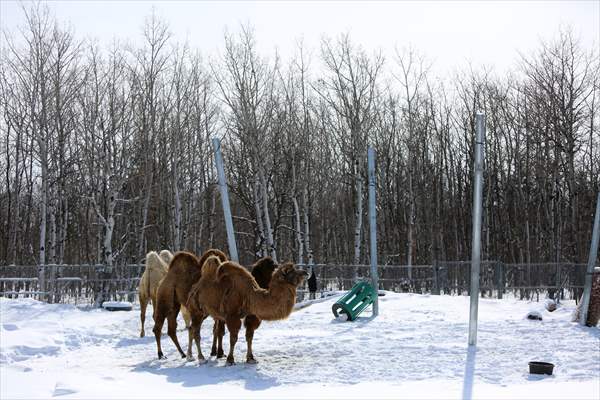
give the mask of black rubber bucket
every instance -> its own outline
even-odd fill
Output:
[[[554,364],[545,362],[533,361],[529,363],[529,368],[530,374],[541,374],[552,375],[553,373]]]

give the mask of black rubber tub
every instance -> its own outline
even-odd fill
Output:
[[[541,374],[552,375],[553,373],[554,364],[545,362],[534,361],[530,361],[532,362],[529,362],[529,368],[530,374]]]

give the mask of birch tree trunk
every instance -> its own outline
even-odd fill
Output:
[[[297,254],[297,264],[303,264],[303,245],[301,221],[301,217],[298,203],[295,193],[292,196],[292,201],[294,210],[295,232],[296,239],[298,248],[297,249],[298,253]]]
[[[265,234],[262,215],[261,199],[262,193],[261,195],[260,182],[257,176],[254,182],[254,206],[256,215],[257,243],[256,241],[257,254],[257,258],[265,257],[267,254],[265,247]]]
[[[259,175],[262,198],[263,214],[265,222],[265,227],[267,243],[268,249],[273,260],[277,262],[276,246],[275,246],[268,205],[267,182],[263,171],[259,171]]]
[[[356,281],[358,277],[358,266],[361,260],[361,239],[362,227],[363,215],[362,192],[362,181],[361,177],[358,172],[355,180],[356,194],[356,211],[355,218],[354,247],[354,257],[353,261],[354,265],[354,281]]]
[[[178,172],[177,162],[175,160],[173,163],[173,177],[175,210],[174,215],[174,237],[173,250],[177,251],[181,250],[181,232],[182,210],[181,198],[180,193],[178,181],[179,181]]]
[[[307,256],[307,261],[309,265],[314,265],[313,254],[310,242],[310,235],[309,212],[309,201],[308,190],[305,186],[303,193],[304,217],[304,243]]]

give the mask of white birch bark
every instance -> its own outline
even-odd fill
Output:
[[[39,141],[40,153],[40,164],[42,176],[42,187],[40,211],[40,215],[41,219],[40,224],[39,260],[38,279],[39,291],[44,292],[46,288],[45,275],[46,253],[46,233],[47,213],[48,191],[48,169],[47,148],[46,139],[41,131],[37,133],[40,135]]]
[[[353,262],[355,266],[354,267],[354,280],[358,279],[358,269],[357,265],[360,264],[361,256],[361,243],[362,221],[363,212],[362,197],[362,180],[358,172],[355,183],[356,191],[356,212],[355,217],[356,219],[354,237],[354,258]]]
[[[292,197],[292,201],[294,210],[295,228],[296,239],[298,247],[297,262],[299,264],[303,264],[303,243],[301,227],[301,217],[298,203],[295,193]]]
[[[177,162],[175,160],[173,163],[174,178],[173,176],[174,194],[175,209],[174,212],[174,237],[173,250],[178,252],[181,248],[181,232],[182,210],[181,198],[180,193],[178,181],[179,181],[178,176]]]
[[[265,229],[267,242],[267,246],[270,254],[274,261],[277,262],[276,247],[274,241],[273,232],[269,212],[268,206],[267,183],[264,173],[260,170],[259,175],[261,186],[260,184],[262,198],[263,214],[265,225]]]
[[[260,182],[257,176],[254,183],[254,204],[256,215],[256,227],[258,235],[257,240],[256,247],[258,248],[258,252],[257,256],[258,258],[266,256],[267,254],[265,250],[265,234],[262,215],[261,201],[261,197]]]
[[[309,265],[313,265],[314,261],[313,258],[313,254],[310,242],[310,233],[309,214],[308,189],[305,187],[303,191],[304,218],[304,236],[303,234],[305,248],[307,257],[307,261]]]

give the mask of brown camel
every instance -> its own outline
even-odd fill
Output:
[[[251,269],[251,273],[260,287],[264,289],[268,289],[273,272],[278,265],[269,257],[263,257],[254,264]],[[213,344],[210,355],[219,358],[223,357],[224,354],[222,346],[223,337],[225,332],[224,322],[216,319],[213,330]],[[246,342],[252,342],[254,331],[261,325],[261,320],[254,315],[249,315],[244,318],[244,325],[246,329]],[[190,348],[191,344],[187,347]]]
[[[153,251],[148,253],[146,256],[144,273],[141,278],[138,291],[140,304],[140,314],[141,326],[140,337],[145,337],[145,332],[144,328],[145,322],[145,316],[148,303],[152,303],[153,311],[156,304],[156,298],[157,290],[162,280],[167,274],[170,261],[173,259],[173,254],[168,250],[162,250],[159,255]],[[187,309],[182,308],[182,314],[187,327],[190,325],[190,317]]]
[[[212,256],[223,262],[227,261],[227,257],[222,251],[215,249],[210,249],[204,253],[200,259],[188,252],[177,252],[169,265],[169,269],[165,277],[160,284],[157,291],[157,300],[155,308],[154,319],[155,324],[153,330],[156,340],[157,346],[158,358],[162,359],[164,355],[161,348],[161,339],[160,341],[162,327],[166,317],[168,324],[168,334],[182,357],[186,356],[183,352],[177,338],[176,331],[177,323],[176,319],[182,305],[185,305],[192,285],[200,279],[202,265],[206,259]]]
[[[229,261],[222,263],[217,257],[209,257],[203,265],[201,278],[191,291],[187,305],[192,317],[192,325],[190,330],[197,347],[199,360],[204,360],[200,346],[200,328],[203,321],[208,315],[225,322],[230,333],[230,347],[227,362],[229,366],[234,363],[234,350],[241,324],[241,319],[252,314],[262,320],[281,320],[287,318],[291,313],[296,300],[296,290],[307,275],[305,271],[296,269],[292,263],[286,263],[277,268],[273,273],[268,290],[260,288],[254,277],[245,268],[234,262]],[[256,363],[252,351],[252,336],[247,343],[247,362]]]

